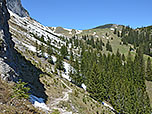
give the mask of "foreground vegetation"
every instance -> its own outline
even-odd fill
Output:
[[[20,81],[18,82],[20,83],[16,84],[12,82],[8,83],[4,81],[3,82],[0,78],[0,114],[39,114],[43,112],[40,112],[37,108],[36,110],[28,100],[29,97],[28,92],[29,89],[26,86],[25,88],[25,83]],[[13,87],[15,88],[12,88]]]

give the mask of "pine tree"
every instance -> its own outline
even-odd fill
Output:
[[[91,97],[92,97],[97,100],[100,101],[102,101],[104,98],[104,94],[105,90],[102,84],[101,72],[100,71],[96,63],[94,63],[92,69],[91,70],[87,72],[87,91],[90,93]]]
[[[111,47],[110,43],[108,39],[106,46],[106,50],[112,52],[112,45]]]
[[[19,80],[15,85],[13,88],[14,92],[13,98],[14,97],[16,97],[20,99],[23,98],[28,99],[30,94],[29,93],[30,88],[25,86],[28,84],[24,82],[21,81],[23,80]]]
[[[41,43],[40,48],[41,52],[41,56],[44,57],[45,48],[43,44],[44,43]]]
[[[44,43],[45,43],[44,36],[45,35],[42,35],[39,40]]]
[[[118,38],[119,37],[121,36],[119,30],[117,33]]]
[[[119,49],[117,49],[117,51],[116,56],[121,59],[121,55],[119,51]]]
[[[68,51],[66,46],[64,45],[63,45],[60,50],[61,50],[61,54],[64,59],[68,54]]]
[[[46,37],[48,37],[47,44],[49,46],[51,46],[51,38],[50,40],[49,36]]]
[[[64,67],[63,62],[63,58],[62,57],[58,55],[56,63],[56,68],[60,70],[65,70]]]
[[[122,60],[125,61],[126,59],[125,60],[125,55],[123,53],[122,58]]]
[[[117,34],[117,29],[115,27],[114,32],[114,34]]]
[[[71,47],[70,50],[70,62],[72,63],[74,59],[74,57],[73,52]]]
[[[83,78],[81,74],[80,76],[80,67],[77,57],[74,63],[74,70],[70,73],[71,81],[76,84],[76,85],[80,87],[83,82]],[[72,72],[73,72],[73,73],[72,74]]]
[[[37,42],[37,39],[35,43],[36,50],[36,54],[38,57],[39,46]]]
[[[47,50],[48,55],[52,55],[53,53],[53,49],[50,47],[48,47]]]
[[[48,62],[53,65],[54,65],[54,62],[52,57],[50,55],[48,58]]]
[[[150,81],[152,81],[152,67],[150,57],[148,57],[147,61],[146,74],[146,79]]]
[[[118,49],[116,54],[108,54],[108,56],[107,57],[104,53],[103,56],[100,51],[86,46],[85,49],[83,46],[81,53],[80,64],[81,68],[80,71],[87,87],[87,91],[91,94],[89,95],[96,100],[101,101],[105,100],[111,103],[111,104],[118,113],[128,113],[132,114],[137,113],[146,113],[148,114],[150,110],[149,105],[150,105],[148,97],[146,94],[145,83],[145,69],[144,65],[143,54],[141,49],[137,49],[137,53],[134,60],[134,58],[129,51],[127,58],[123,53],[122,57]],[[79,82],[77,76],[79,76],[76,71],[72,76],[71,76],[74,81],[72,82]],[[75,68],[78,69],[77,66],[80,66],[75,64]],[[75,61],[77,64],[78,62]]]

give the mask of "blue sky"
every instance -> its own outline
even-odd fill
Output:
[[[130,26],[135,28],[138,27],[152,25],[152,0],[21,0],[23,5],[29,12],[31,17],[35,19],[44,25],[53,27],[60,26],[67,28],[82,29],[87,29],[95,27],[101,25],[113,23],[116,24],[130,25]]]

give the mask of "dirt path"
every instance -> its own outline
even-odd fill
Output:
[[[72,93],[72,89],[60,79],[61,82],[66,86],[68,90],[63,92],[63,97],[58,98],[48,104],[49,107],[51,107],[51,109],[58,109],[59,110],[61,114],[72,114],[72,112],[68,112],[65,110],[61,108],[58,108],[57,106],[61,101],[65,101],[65,102],[69,100],[69,93]],[[51,110],[50,109],[50,111],[51,111]]]

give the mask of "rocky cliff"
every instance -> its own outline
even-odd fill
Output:
[[[6,0],[8,9],[10,10],[21,17],[25,17],[29,16],[29,14],[26,9],[23,8],[21,2],[21,0]]]
[[[41,97],[46,98],[46,96],[44,92],[45,90],[43,86],[39,80],[39,76],[42,72],[42,71],[38,69],[32,64],[28,61],[15,49],[14,45],[15,43],[13,42],[11,33],[9,31],[9,27],[8,22],[10,18],[10,15],[7,9],[5,0],[0,0],[0,77],[5,80],[10,81],[16,81],[21,78],[23,81],[28,82],[29,86],[31,86],[31,92],[36,95]]]
[[[5,0],[0,0],[0,74],[3,79],[8,80],[14,80],[16,76],[16,73],[15,72],[10,66],[15,63],[13,63],[13,53],[12,48],[14,45],[14,44],[11,39],[9,31],[8,21],[10,17],[10,16],[7,9]]]

